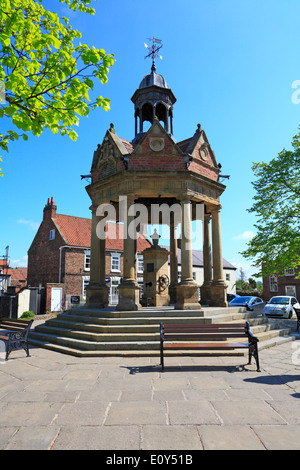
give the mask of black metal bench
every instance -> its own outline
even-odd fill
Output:
[[[249,360],[248,364],[251,364],[252,355],[255,358],[257,371],[260,372],[259,364],[258,349],[257,343],[260,340],[251,333],[249,323],[231,323],[209,324],[171,324],[160,322],[160,354],[162,370],[164,370],[164,351],[169,350],[169,351],[184,350],[188,351],[199,350],[208,350],[221,351],[248,348],[249,352]],[[248,338],[248,342],[228,342],[228,339],[238,338],[240,339],[245,336]]]
[[[23,348],[26,352],[28,358],[29,354],[28,339],[29,331],[34,320],[22,320],[7,318],[0,318],[0,330],[9,330],[4,334],[0,333],[0,340],[4,341],[6,345],[6,361],[9,355],[13,350],[17,350]]]
[[[300,326],[300,309],[296,309],[294,306],[294,310],[297,316],[297,327],[296,329],[298,330]]]

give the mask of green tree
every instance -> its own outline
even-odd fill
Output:
[[[248,211],[257,215],[256,234],[248,244],[247,248],[242,254],[247,258],[253,259],[253,264],[259,269],[255,276],[268,276],[274,273],[284,275],[284,269],[293,268],[300,265],[300,147],[300,133],[294,137],[291,151],[284,149],[277,156],[268,163],[254,163],[252,167],[256,178],[253,185],[256,192],[253,205]]]
[[[81,33],[73,28],[65,16],[60,19],[57,13],[46,10],[38,0],[1,0],[0,7],[0,117],[4,118],[0,134],[0,150],[8,151],[8,143],[22,136],[27,141],[29,131],[38,136],[47,128],[55,134],[68,135],[72,140],[76,140],[77,134],[72,126],[78,126],[80,117],[88,115],[89,111],[98,107],[109,110],[110,100],[99,95],[91,102],[89,94],[94,89],[94,84],[98,79],[103,85],[108,81],[107,74],[114,61],[113,55],[95,47],[80,43]],[[94,9],[89,6],[91,0],[60,0],[61,3],[66,3],[70,9],[94,14]]]
[[[256,282],[253,278],[249,278],[248,280],[249,288],[254,289],[258,288],[257,287],[257,283]]]

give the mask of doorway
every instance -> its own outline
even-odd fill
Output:
[[[51,312],[58,312],[62,311],[62,288],[58,287],[52,287],[51,290]]]

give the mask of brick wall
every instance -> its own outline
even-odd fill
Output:
[[[63,249],[62,264],[62,281],[65,287],[65,295],[69,294],[76,296],[82,296],[83,288],[83,276],[90,276],[90,271],[85,269],[85,250],[76,249],[68,248]]]
[[[271,292],[270,287],[270,277],[267,277],[263,278],[263,296],[265,301],[268,301],[271,297],[283,295],[283,296],[287,295],[285,287],[288,286],[295,286],[296,288],[296,297],[300,302],[300,279],[296,279],[295,276],[278,276],[277,280],[278,284],[278,288],[277,292]]]
[[[59,247],[65,243],[55,225],[51,219],[45,219],[42,223],[28,251],[28,268],[27,281],[30,286],[37,287],[41,283],[44,287],[47,282],[55,283],[59,282]],[[50,230],[55,230],[55,238],[50,241]]]
[[[183,156],[169,155],[165,155],[157,153],[158,154],[146,155],[148,154],[138,155],[132,155],[129,159],[129,165],[128,169],[145,171],[150,170],[158,171],[156,170],[167,171],[182,171],[186,168]]]
[[[160,151],[153,151],[150,147],[150,139],[146,138],[142,143],[141,154],[129,154],[126,156],[128,159],[128,170],[145,171],[186,171],[186,155],[179,155],[174,152],[174,144],[166,137],[164,148]],[[199,157],[194,159],[190,164],[188,170],[204,176],[214,181],[218,181],[219,169],[214,167],[210,152],[208,152],[208,159],[206,162]],[[117,159],[115,164],[110,160],[104,163],[101,168],[92,172],[92,180],[93,182],[107,177],[118,172],[124,171],[125,167],[123,162],[119,159]],[[195,148],[194,155],[198,155],[199,148],[201,144],[200,141]],[[160,136],[151,135],[151,138],[156,137],[162,138],[161,134]]]

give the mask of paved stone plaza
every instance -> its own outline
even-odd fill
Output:
[[[208,358],[182,357],[166,358],[166,371],[161,373],[158,358],[122,358],[118,357],[96,358],[78,358],[39,348],[31,348],[31,357],[26,358],[24,351],[14,351],[7,362],[0,364],[0,449],[37,449],[174,450],[241,449],[300,449],[300,341],[296,340],[260,352],[261,373],[256,372],[255,365],[245,366],[246,360],[242,357],[212,357]]]

